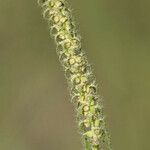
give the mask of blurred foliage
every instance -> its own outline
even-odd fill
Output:
[[[69,94],[63,72],[56,55],[54,42],[50,38],[46,22],[42,19],[41,10],[37,5],[36,1],[22,0],[1,0],[0,5],[0,149],[7,150],[63,150],[73,150],[82,149],[80,142],[80,137],[77,132],[74,108],[69,101]],[[150,68],[150,13],[150,1],[144,0],[134,1],[136,0],[81,0],[71,1],[70,2],[76,22],[79,27],[83,40],[83,46],[94,69],[97,81],[100,86],[99,92],[104,98],[105,112],[109,129],[112,135],[112,142],[115,150],[146,150],[150,149],[149,141],[150,137],[150,91]]]

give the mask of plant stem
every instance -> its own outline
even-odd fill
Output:
[[[64,0],[41,0],[39,2],[43,9],[43,15],[47,20],[50,28],[51,34],[54,38],[57,46],[57,52],[61,63],[65,71],[65,73],[70,89],[71,97],[72,101],[75,105],[77,112],[77,117],[78,123],[84,146],[86,150],[111,150],[111,145],[109,136],[106,128],[105,123],[103,112],[103,108],[101,100],[97,94],[97,87],[95,79],[93,75],[92,70],[88,62],[84,52],[82,49],[80,36],[78,34],[74,24],[70,9],[68,7],[68,3]]]

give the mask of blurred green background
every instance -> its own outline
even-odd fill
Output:
[[[69,94],[63,72],[56,55],[54,42],[49,36],[47,24],[42,18],[41,8],[37,6],[36,0],[6,0],[4,1],[0,0],[0,150],[81,150],[80,137],[77,131],[74,108],[69,99]],[[77,25],[82,36],[83,47],[86,51],[89,61],[93,66],[97,81],[100,86],[99,91],[100,95],[104,97],[105,113],[109,130],[112,136],[112,142],[115,150],[150,150],[150,79],[149,81],[150,74],[150,1],[146,0],[70,0],[70,2]]]

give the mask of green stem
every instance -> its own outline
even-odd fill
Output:
[[[78,34],[73,21],[70,9],[69,9],[66,0],[41,0],[40,3],[43,9],[43,15],[47,20],[50,28],[51,34],[54,38],[57,46],[57,52],[61,63],[65,71],[68,83],[70,88],[72,101],[75,104],[77,112],[77,117],[80,131],[82,135],[82,139],[86,150],[111,150],[110,139],[106,129],[104,117],[103,112],[103,107],[98,95],[97,94],[97,88],[95,78],[93,77],[92,70],[82,49],[80,36]]]

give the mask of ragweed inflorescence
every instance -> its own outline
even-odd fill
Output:
[[[79,123],[79,127],[86,150],[111,150],[110,141],[106,128],[104,118],[103,111],[103,107],[99,98],[97,94],[97,86],[95,82],[95,78],[93,76],[91,68],[83,51],[81,45],[81,40],[78,34],[73,21],[70,9],[69,10],[68,5],[65,0],[39,0],[39,4],[43,7],[43,16],[47,19],[50,29],[51,34],[54,38],[57,46],[57,52],[61,63],[65,71],[66,76],[68,81],[71,93],[71,97],[76,107],[77,113],[77,118]]]

